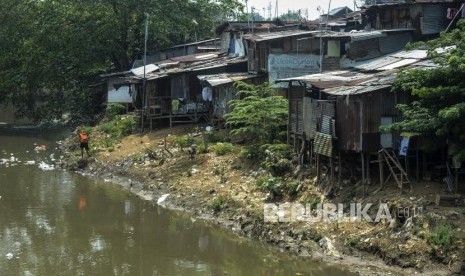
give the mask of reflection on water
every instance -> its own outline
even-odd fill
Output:
[[[46,134],[34,132],[0,132],[0,160],[14,156],[20,161],[15,165],[0,165],[0,275],[300,275],[348,275],[342,271],[280,253],[255,243],[231,237],[222,230],[191,219],[184,214],[163,209],[148,202],[143,201],[113,185],[103,184],[102,181],[58,170],[44,171],[39,169],[37,165],[40,161],[51,163],[50,155],[55,147],[53,140],[57,134]],[[47,145],[47,150],[37,152],[33,150],[36,145]],[[37,161],[35,165],[25,163],[32,160]]]

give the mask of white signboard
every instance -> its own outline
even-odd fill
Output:
[[[281,79],[301,76],[320,72],[320,55],[300,54],[270,54],[268,58],[268,62],[269,82],[271,83],[276,80]],[[278,86],[287,85],[283,83]]]

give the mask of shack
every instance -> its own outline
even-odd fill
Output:
[[[414,40],[431,38],[436,36],[447,28],[452,23],[456,22],[463,15],[459,11],[463,1],[449,0],[445,1],[425,0],[403,1],[392,1],[372,1],[363,7],[363,24],[367,30],[372,29],[380,30],[391,29],[402,29],[409,28],[414,30]]]
[[[307,75],[298,77],[283,79],[278,81],[288,83],[289,116],[288,125],[288,143],[292,145],[296,153],[304,154],[306,148],[311,148],[309,152],[328,157],[331,163],[335,157],[340,163],[345,155],[354,160],[353,154],[359,154],[361,163],[363,181],[370,179],[370,159],[373,154],[377,156],[379,149],[399,149],[399,133],[382,133],[379,127],[397,121],[400,115],[395,106],[400,103],[409,103],[411,99],[405,95],[391,90],[392,84],[396,77],[397,69],[406,66],[423,68],[436,65],[426,60],[426,51],[416,50],[409,52],[403,51],[383,57],[365,61],[354,62],[347,66],[347,70]]]
[[[210,117],[212,124],[217,125],[223,123],[226,114],[228,114],[231,110],[228,104],[231,100],[238,98],[237,94],[237,90],[233,83],[240,81],[256,85],[260,84],[266,81],[266,80],[259,76],[246,73],[222,73],[224,74],[204,75],[199,75],[198,78],[205,90],[212,95],[212,108]]]

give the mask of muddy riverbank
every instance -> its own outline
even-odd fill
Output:
[[[371,187],[365,202],[384,202],[391,206],[421,206],[428,214],[408,220],[397,220],[393,223],[374,223],[332,222],[310,223],[304,222],[264,223],[264,203],[297,202],[301,203],[320,202],[347,203],[350,196],[346,194],[360,188],[355,184],[348,184],[330,198],[322,185],[315,185],[312,168],[301,169],[306,172],[288,180],[299,182],[298,194],[274,198],[264,191],[257,188],[256,179],[266,173],[253,162],[243,158],[239,144],[229,153],[220,156],[211,147],[204,153],[197,152],[192,159],[187,149],[182,149],[175,145],[173,138],[186,134],[189,130],[180,127],[141,135],[130,135],[112,147],[95,149],[92,157],[82,159],[74,137],[62,143],[65,154],[60,164],[66,169],[101,178],[108,182],[116,183],[145,199],[170,208],[184,210],[192,216],[229,229],[232,233],[268,243],[292,254],[342,266],[361,275],[409,275],[417,273],[424,275],[450,275],[463,273],[463,227],[461,223],[464,214],[461,208],[439,209],[433,206],[431,191],[401,195],[394,189],[387,188],[380,192],[376,186]],[[428,237],[438,225],[451,225],[455,229],[453,246],[449,248],[434,248]]]

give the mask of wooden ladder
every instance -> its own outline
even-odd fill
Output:
[[[411,184],[408,178],[407,174],[400,163],[399,159],[397,157],[394,152],[390,152],[388,151],[384,148],[383,147],[380,151],[384,154],[384,158],[389,169],[391,174],[388,178],[392,175],[402,192],[405,185],[408,184],[408,185],[411,190]]]

